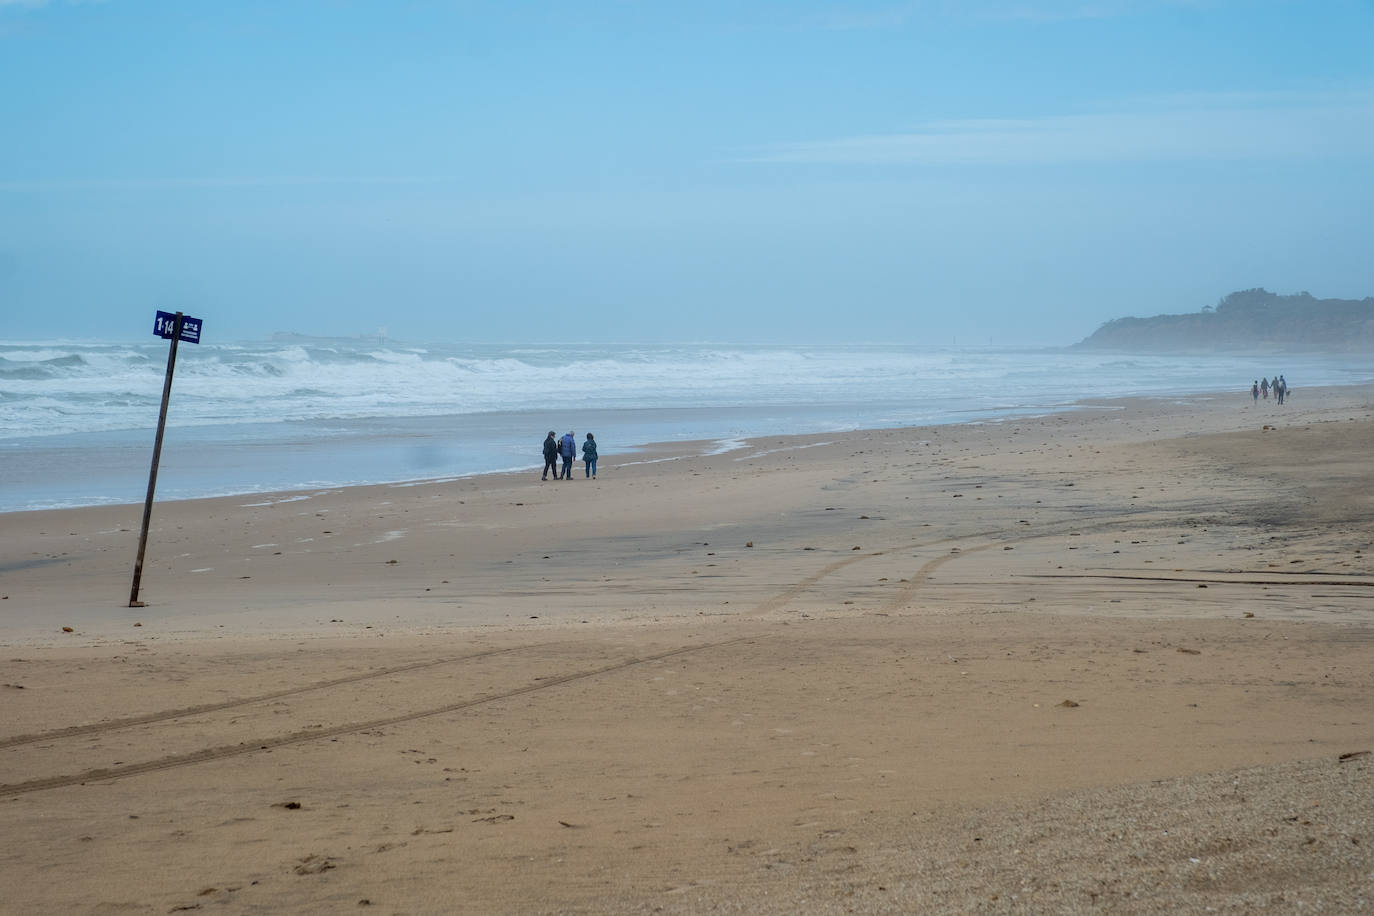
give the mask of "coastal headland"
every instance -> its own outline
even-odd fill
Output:
[[[758,439],[720,455],[691,442],[601,461],[598,480],[540,481],[537,471],[445,481],[165,503],[155,507],[139,608],[126,607],[141,506],[113,506],[0,515],[0,887],[0,910],[17,913],[318,912],[1113,912],[1361,910],[1374,896],[1374,386],[1304,390],[1282,407],[1240,392],[1088,403],[1063,413],[989,423]]]

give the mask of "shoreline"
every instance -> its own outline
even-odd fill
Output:
[[[749,448],[751,442],[764,439],[805,440],[828,435],[841,436],[900,429],[919,430],[963,426],[998,425],[1095,409],[1124,409],[1133,403],[1166,403],[1185,404],[1229,397],[1243,398],[1228,391],[1204,391],[1170,395],[1135,395],[1116,398],[1084,398],[1069,403],[1033,408],[1020,408],[1008,414],[1006,408],[988,408],[996,416],[974,419],[951,419],[947,422],[909,426],[883,426],[788,434],[762,434],[755,436],[724,435],[706,439],[666,440],[634,444],[610,455],[623,457],[642,456],[636,460],[618,461],[618,466],[711,457]],[[308,498],[303,494],[352,490],[357,488],[421,486],[471,480],[497,479],[522,475],[542,467],[538,460],[529,464],[460,474],[425,475],[367,482],[306,484],[281,488],[247,489],[193,496],[158,498],[155,505],[225,499],[293,497]],[[136,506],[144,505],[141,496],[135,499],[119,501],[114,498],[83,504],[0,510],[0,518],[19,514]],[[1316,386],[1304,389],[1304,396],[1324,392],[1329,396],[1373,386],[1372,380],[1360,385]],[[146,463],[140,493],[146,487]],[[144,461],[152,454],[150,443]],[[1260,406],[1274,406],[1261,401]]]

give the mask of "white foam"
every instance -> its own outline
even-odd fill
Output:
[[[825,441],[821,442],[808,443],[763,450],[753,452],[748,455],[736,457],[732,460],[739,461],[749,460],[781,452],[787,452],[810,448],[819,447],[834,444],[830,441]]]
[[[312,498],[310,495],[300,494],[277,499],[245,504],[241,504],[241,507],[264,507],[307,500]]]
[[[849,404],[905,424],[915,415],[1004,407],[1012,409],[1063,403],[1083,398],[1247,388],[1255,360],[1239,356],[1192,357],[1140,355],[1128,359],[1078,350],[947,349],[894,346],[729,347],[719,346],[404,346],[386,341],[331,341],[204,344],[181,349],[168,424],[173,427],[236,424],[258,426],[292,421],[483,414],[495,411],[548,411],[549,391],[559,391],[557,410],[560,415],[595,409],[719,408]],[[77,432],[150,428],[155,425],[165,366],[166,344],[151,337],[146,344],[0,342],[0,439]],[[1369,365],[1358,357],[1289,356],[1284,367],[1306,385],[1348,383],[1369,377]],[[594,386],[567,386],[568,378],[595,378]]]
[[[694,455],[672,456],[650,459],[644,459],[633,461],[622,461],[618,462],[618,466],[624,467],[642,465],[647,465],[659,463],[671,462],[698,457],[703,457],[705,453]]]

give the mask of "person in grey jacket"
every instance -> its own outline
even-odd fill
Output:
[[[586,477],[595,479],[596,475],[597,453],[597,446],[593,434],[589,432],[582,446],[582,453],[585,466]]]
[[[577,450],[574,432],[570,430],[559,440],[559,449],[562,460],[562,466],[561,479],[571,479],[571,469],[576,458]]]

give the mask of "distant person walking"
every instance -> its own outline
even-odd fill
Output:
[[[1267,378],[1262,378],[1260,381],[1260,391],[1265,400],[1269,398],[1269,382]]]
[[[1257,403],[1259,396],[1259,385],[1258,380],[1254,380],[1251,390],[1252,400]]]
[[[1280,389],[1279,400],[1280,404],[1285,403],[1288,392],[1288,385],[1284,376],[1281,374],[1279,377],[1279,391]]]
[[[553,469],[556,480],[558,476],[557,460],[559,453],[559,447],[555,431],[550,430],[543,444],[544,469],[540,480],[547,480],[549,470]]]
[[[562,467],[561,479],[571,479],[572,466],[576,458],[577,449],[574,432],[570,430],[559,440],[559,451],[563,462]]]
[[[1280,391],[1279,381],[1279,377],[1275,376],[1271,383],[1271,389],[1276,400],[1281,404],[1282,402],[1282,395]]]
[[[597,455],[597,446],[593,434],[589,432],[586,436],[585,440],[582,446],[582,453],[585,466],[586,477],[595,479],[596,475]]]

